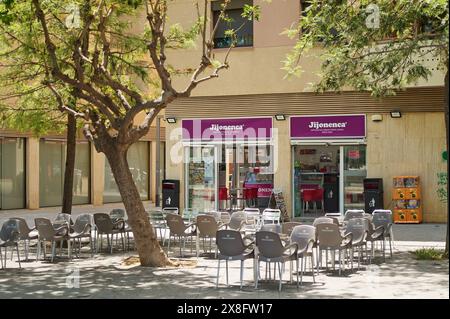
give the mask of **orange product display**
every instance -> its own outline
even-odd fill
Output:
[[[421,223],[423,219],[422,212],[421,190],[419,176],[394,176],[393,181],[392,198],[395,204],[394,209],[394,223]]]

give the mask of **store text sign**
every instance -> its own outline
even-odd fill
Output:
[[[312,139],[316,138],[320,139],[327,138],[364,138],[366,135],[366,119],[365,115],[326,115],[324,116],[299,116],[290,118],[290,134],[292,139]]]
[[[231,119],[204,119],[182,120],[183,140],[214,140],[245,140],[270,139],[272,136],[272,118],[237,118]]]

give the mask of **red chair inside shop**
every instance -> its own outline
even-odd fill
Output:
[[[221,201],[226,200],[224,201],[228,200],[228,189],[225,187],[219,187],[219,200]]]
[[[258,189],[257,187],[254,187],[250,188],[244,188],[243,191],[243,196],[246,203],[247,204],[249,204],[249,207],[253,207],[256,205],[256,201],[258,193]]]
[[[315,207],[315,211],[317,208],[316,202],[320,201],[322,205],[322,211],[324,207],[323,205],[324,203],[323,199],[324,195],[324,190],[323,188],[319,188],[317,189],[303,189],[301,193],[302,195],[302,200],[306,205],[306,210],[309,210],[309,202],[313,202]]]

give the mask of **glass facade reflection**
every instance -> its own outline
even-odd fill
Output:
[[[0,138],[0,209],[16,209],[25,207],[25,138]]]
[[[54,141],[41,139],[40,143],[39,160],[39,173],[40,207],[58,206],[62,204],[66,155],[66,151],[67,147],[65,141]],[[76,146],[75,168],[74,172],[73,195],[73,204],[88,204],[90,201],[90,150],[89,143],[85,143],[79,142]]]
[[[149,200],[149,142],[137,142],[130,146],[127,156],[129,166],[142,200]],[[104,203],[121,202],[122,200],[120,193],[111,170],[110,164],[106,158],[105,161],[105,167],[104,188],[103,199]]]

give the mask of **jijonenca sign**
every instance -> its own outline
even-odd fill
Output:
[[[272,118],[237,118],[233,119],[204,119],[182,120],[183,140],[243,140],[270,139],[272,136]]]
[[[364,138],[366,135],[366,118],[364,114],[362,115],[340,115],[332,116],[334,115],[320,116],[306,116],[290,117],[290,134],[292,139],[334,138]]]

